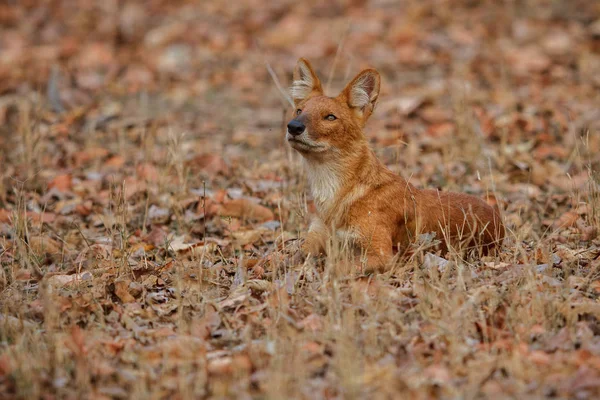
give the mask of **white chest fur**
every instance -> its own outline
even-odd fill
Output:
[[[367,187],[362,184],[357,184],[351,187],[347,186],[343,188],[345,178],[343,168],[338,164],[326,164],[328,163],[314,164],[306,161],[307,178],[310,186],[313,199],[319,215],[322,218],[335,221],[344,216],[345,214],[354,203],[364,196],[367,191]]]
[[[318,211],[321,213],[325,212],[334,206],[334,202],[337,194],[341,187],[342,179],[342,174],[338,166],[332,163],[316,163],[305,161],[307,176],[313,198]]]

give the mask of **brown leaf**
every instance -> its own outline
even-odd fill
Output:
[[[51,255],[60,253],[61,249],[61,245],[55,240],[49,237],[45,236],[34,236],[29,238],[29,246],[32,251],[37,254],[46,254]]]
[[[54,287],[61,287],[73,284],[84,281],[90,281],[93,277],[90,272],[85,272],[80,274],[64,275],[58,274],[60,275],[53,275],[47,278],[46,279],[48,285]]]
[[[138,177],[149,182],[157,182],[159,177],[158,169],[152,164],[148,163],[144,163],[139,165],[136,169]]]
[[[195,336],[207,339],[214,330],[218,329],[221,324],[221,318],[218,312],[213,305],[206,305],[204,316],[200,320],[196,320],[192,322],[191,327],[191,333]]]
[[[297,324],[302,328],[310,331],[314,333],[322,331],[324,325],[322,317],[316,314],[310,314]]]
[[[251,279],[247,281],[246,281],[244,285],[246,287],[252,290],[252,291],[260,293],[269,291],[272,287],[273,286],[272,282],[264,280],[258,279]]]
[[[535,350],[530,353],[529,352],[528,358],[531,362],[537,365],[549,365],[551,362],[551,357],[545,352],[539,350]]]
[[[562,145],[556,145],[542,144],[536,148],[533,152],[534,157],[539,160],[543,160],[549,158],[566,159],[569,155],[569,150]]]
[[[226,163],[223,158],[215,154],[211,153],[197,155],[191,162],[192,167],[196,167],[202,172],[212,176],[222,173],[226,174],[229,169]]]
[[[72,188],[72,176],[69,174],[63,174],[57,176],[50,181],[48,185],[49,189],[55,189],[61,192],[69,192]]]
[[[219,215],[233,217],[246,218],[262,222],[274,219],[274,213],[268,208],[244,198],[232,200],[226,202],[221,206],[219,208]]]
[[[425,101],[424,97],[418,96],[406,96],[404,97],[398,97],[383,101],[379,106],[379,110],[383,115],[388,113],[393,114],[399,112],[403,115],[407,116],[412,113],[420,107]]]
[[[213,243],[198,242],[190,243],[185,243],[185,235],[175,236],[169,244],[169,248],[177,252],[184,252],[192,250],[197,254],[199,254],[205,251],[211,253],[215,250],[217,246]]]
[[[109,158],[109,159],[105,161],[104,165],[109,168],[113,169],[117,169],[122,167],[125,163],[125,159],[121,156],[120,155],[116,155]]]
[[[40,213],[31,211],[26,213],[27,217],[31,219],[32,222],[37,224],[42,223],[51,223],[55,221],[56,219],[56,214],[51,212],[42,212]]]
[[[13,316],[0,313],[0,323],[4,327],[6,327],[11,330],[20,331],[24,328],[28,328],[30,329],[36,327],[36,324],[28,320],[22,318],[18,318]]]
[[[590,241],[595,239],[598,235],[598,228],[595,226],[589,226],[580,218],[576,220],[576,225],[578,229],[581,233],[581,239],[585,241]]]
[[[542,72],[550,67],[551,63],[550,58],[543,53],[538,47],[531,46],[524,48],[513,48],[508,52],[507,57],[512,66],[515,73],[522,76],[526,76],[531,73]]]
[[[23,280],[25,281],[31,279],[31,272],[25,269],[20,269],[16,271],[14,275],[16,280]]]
[[[449,136],[454,133],[455,127],[453,122],[441,122],[430,125],[427,131],[428,135],[429,135],[435,138],[439,138]]]
[[[218,303],[219,308],[225,310],[229,310],[237,308],[246,302],[249,298],[251,293],[248,289],[243,287],[244,286],[240,286],[235,290],[224,300]]]
[[[110,153],[107,149],[99,147],[89,147],[74,154],[75,164],[79,166],[89,161],[106,157]]]
[[[245,373],[249,373],[252,367],[252,363],[249,357],[244,354],[235,354],[237,355],[223,357],[212,359],[208,362],[207,370],[209,374],[218,376],[222,375],[231,376],[235,374]]]
[[[257,279],[261,279],[264,277],[265,271],[262,265],[258,264],[253,267],[252,268],[252,276]]]
[[[245,246],[245,245],[254,243],[261,239],[262,235],[263,235],[263,231],[259,230],[244,230],[240,231],[232,232],[232,236],[237,244],[241,246]]]
[[[560,216],[557,220],[555,220],[552,226],[556,229],[574,226],[576,222],[579,218],[579,216],[576,212],[572,211],[568,211]]]
[[[71,328],[71,335],[72,341],[70,341],[71,346],[68,346],[78,355],[84,356],[83,355],[87,354],[87,348],[85,344],[85,338],[83,330],[77,325],[73,325]]]
[[[426,368],[423,372],[425,377],[429,379],[433,383],[439,385],[445,385],[449,383],[451,377],[448,368],[443,365],[439,364],[435,364]]]
[[[144,241],[152,244],[157,247],[164,246],[167,240],[168,235],[166,231],[159,226],[153,226],[150,232],[144,237]]]
[[[572,376],[569,389],[573,392],[576,392],[587,389],[596,389],[600,388],[600,372],[591,368],[586,365],[582,365]]]
[[[77,204],[75,207],[75,211],[80,215],[86,217],[90,215],[92,211],[92,207],[93,205],[92,201],[85,201],[85,202]]]
[[[9,355],[6,353],[4,353],[0,355],[0,377],[3,377],[11,373],[12,369],[12,365],[11,364]]]
[[[135,302],[135,298],[130,294],[128,290],[129,288],[130,280],[119,280],[114,282],[115,288],[115,293],[123,303],[130,303]]]
[[[452,111],[441,107],[429,106],[419,111],[418,115],[424,120],[429,123],[433,123],[437,124],[449,121],[452,121],[453,117]]]
[[[12,217],[12,212],[6,209],[0,208],[0,223],[9,223]]]

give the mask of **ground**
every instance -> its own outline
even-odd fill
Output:
[[[319,1],[146,1],[26,0],[0,3],[0,398],[290,398],[323,399],[360,398],[598,398],[600,386],[600,3],[592,1],[355,0]],[[300,159],[284,142],[284,126],[292,114],[285,92],[298,57],[309,58],[332,95],[363,67],[377,68],[382,74],[381,100],[365,131],[375,152],[391,168],[417,186],[467,192],[499,205],[508,231],[503,249],[497,257],[438,257],[424,240],[418,243],[388,273],[365,276],[345,262],[342,248],[326,259],[305,259],[296,249],[314,211]]]

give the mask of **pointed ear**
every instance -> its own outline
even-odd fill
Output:
[[[369,117],[372,112],[377,102],[380,89],[380,76],[377,70],[373,69],[366,69],[357,75],[346,87],[342,92],[345,96],[350,107],[359,110],[365,119]]]
[[[322,86],[320,81],[314,70],[308,61],[304,58],[300,58],[295,68],[293,78],[293,83],[290,92],[295,104],[297,105],[302,101],[313,95],[323,94]]]

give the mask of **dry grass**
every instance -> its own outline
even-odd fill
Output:
[[[91,30],[62,73],[61,83],[45,98],[25,83],[40,84],[21,64],[13,65],[15,88],[0,86],[0,398],[7,398],[456,398],[596,398],[600,393],[600,184],[600,127],[597,110],[598,41],[592,30],[600,9],[586,4],[587,14],[560,2],[529,1],[525,5],[458,2],[456,8],[408,1],[402,10],[383,4],[364,8],[360,22],[313,15],[327,12],[317,4],[289,5],[290,15],[273,5],[255,13],[245,0],[236,9],[217,1],[184,6],[158,2],[142,14],[133,5],[122,18],[139,18],[137,28],[118,28],[121,53],[111,56],[122,71],[85,50],[105,36],[113,14],[96,17],[108,23],[91,29],[90,10],[76,10],[66,30],[73,35]],[[388,273],[364,276],[357,271],[348,245],[332,238],[327,259],[303,259],[297,252],[297,237],[306,230],[313,207],[298,156],[284,147],[282,125],[288,117],[270,75],[289,76],[297,57],[314,51],[318,70],[335,72],[323,79],[334,88],[366,62],[380,69],[384,77],[381,104],[366,129],[379,156],[393,169],[417,185],[496,197],[509,232],[502,252],[495,257],[465,256],[461,248],[443,258],[432,253],[432,238],[423,237],[399,257]],[[124,70],[150,66],[149,96]],[[242,20],[259,40],[253,45],[238,32]],[[118,76],[90,90],[96,73]],[[34,44],[33,32],[17,25],[13,30]],[[204,42],[185,34],[189,31],[203,35],[211,28]],[[63,20],[53,15],[48,27]],[[330,41],[323,32],[337,33]]]

